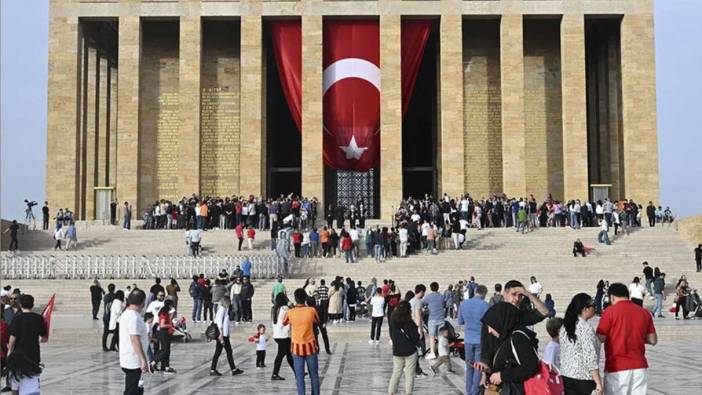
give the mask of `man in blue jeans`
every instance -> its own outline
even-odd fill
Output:
[[[193,299],[192,322],[196,323],[200,321],[201,313],[203,305],[202,288],[197,283],[198,279],[198,275],[193,275],[192,280],[193,280],[189,287],[189,294]]]
[[[464,325],[464,339],[465,361],[466,365],[465,374],[465,393],[468,395],[477,395],[479,391],[481,372],[473,367],[473,362],[479,362],[481,357],[480,337],[481,335],[482,319],[489,306],[485,301],[485,297],[487,293],[487,287],[483,285],[478,285],[475,291],[475,296],[462,302],[459,309],[458,320],[459,325]]]
[[[307,367],[310,377],[312,390],[311,395],[320,395],[320,385],[318,373],[318,359],[319,347],[313,329],[315,324],[320,322],[315,308],[306,305],[308,295],[304,289],[298,288],[294,293],[294,297],[296,305],[287,312],[282,325],[290,325],[291,333],[291,347],[298,395],[305,395],[305,366]]]

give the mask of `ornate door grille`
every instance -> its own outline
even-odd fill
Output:
[[[355,205],[361,199],[367,209],[366,218],[375,218],[376,214],[375,184],[375,169],[365,172],[336,170],[336,200],[348,207],[351,203]]]

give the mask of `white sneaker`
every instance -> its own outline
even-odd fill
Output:
[[[375,344],[380,344],[380,340],[375,340]]]
[[[388,344],[392,346],[393,342],[392,344],[392,340],[390,340],[389,339]]]
[[[372,339],[367,342],[370,344],[375,344],[375,341]]]

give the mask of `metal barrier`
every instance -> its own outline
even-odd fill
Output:
[[[47,256],[32,255],[28,256],[15,256],[7,254],[0,259],[0,277],[6,279],[85,279],[94,278],[117,279],[139,279],[156,277],[185,279],[201,273],[208,277],[214,277],[222,270],[232,273],[237,265],[242,263],[247,255],[252,264],[251,273],[254,279],[273,278],[278,275],[276,254],[268,254],[213,256],[203,256],[196,258],[189,256],[91,256],[81,255]],[[292,270],[292,259],[289,263],[289,270]]]

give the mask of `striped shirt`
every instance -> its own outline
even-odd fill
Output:
[[[283,321],[283,325],[290,325],[291,333],[291,350],[294,355],[301,356],[306,356],[315,354],[319,352],[319,347],[313,329],[314,323],[319,322],[318,316],[315,308],[302,305],[296,305],[295,307],[287,311],[286,315]]]
[[[329,289],[328,287],[324,285],[320,285],[317,289],[318,294],[319,293],[321,302],[322,301],[328,301],[329,299]]]

